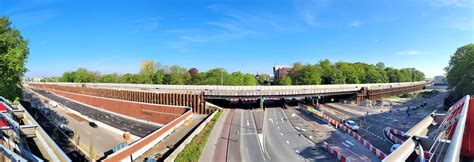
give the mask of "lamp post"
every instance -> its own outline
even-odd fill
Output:
[[[264,102],[263,97],[262,98],[260,85],[259,82],[260,76],[257,72],[257,75],[255,77],[257,81],[257,88],[258,88],[257,90],[260,96],[260,107],[263,111],[264,109],[264,104],[263,106]]]

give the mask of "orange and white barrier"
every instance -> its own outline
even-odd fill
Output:
[[[328,121],[338,129],[343,130],[341,131],[346,132],[352,136],[356,139],[368,149],[375,155],[381,159],[381,160],[385,158],[387,155],[382,151],[371,144],[366,140],[364,139],[359,135],[358,134],[339,122],[326,115],[323,115],[323,118],[327,119]]]
[[[395,136],[396,135],[402,136],[402,135],[406,133],[404,132],[390,127],[386,127],[384,130],[385,135],[388,137],[391,142],[398,144],[402,144],[404,141],[400,139]]]
[[[329,144],[325,142],[324,141],[323,146],[327,152],[333,155],[341,162],[350,162],[350,158],[349,160],[347,157],[337,150],[337,148],[333,147]]]

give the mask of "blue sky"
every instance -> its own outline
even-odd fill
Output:
[[[0,0],[0,15],[6,15],[30,42],[30,55],[27,65],[29,71],[26,76],[60,76],[63,72],[83,67],[105,73],[117,72],[121,73],[138,72],[140,61],[151,58],[163,65],[178,65],[206,70],[216,67],[223,67],[231,71],[239,70],[252,73],[270,73],[273,65],[289,65],[294,62],[313,63],[326,58],[334,62],[339,61],[376,63],[380,61],[391,67],[414,67],[424,72],[428,77],[443,74],[450,57],[459,46],[474,42],[474,0],[399,0],[395,1],[377,0],[351,0],[329,1],[324,0],[266,1],[247,0],[239,1],[102,1],[70,1],[62,0],[20,1]]]

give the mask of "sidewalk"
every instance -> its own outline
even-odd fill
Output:
[[[228,109],[224,109],[221,115],[215,124],[213,129],[212,129],[211,133],[208,138],[207,142],[199,159],[199,161],[212,162],[214,159],[214,155],[216,151],[216,147],[221,134],[225,123],[225,121],[228,115],[230,110]]]

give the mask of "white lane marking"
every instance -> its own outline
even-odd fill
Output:
[[[272,122],[273,125],[273,120],[274,119],[270,119],[268,120]]]
[[[248,119],[246,124],[248,125],[246,126],[249,126],[249,122]]]
[[[344,141],[353,146],[355,145],[353,143],[349,141]]]
[[[289,144],[290,143],[287,139],[286,143]]]
[[[281,134],[282,137],[283,135],[283,133],[279,133]]]
[[[348,148],[351,147],[349,145],[344,142],[345,143],[341,143]]]

